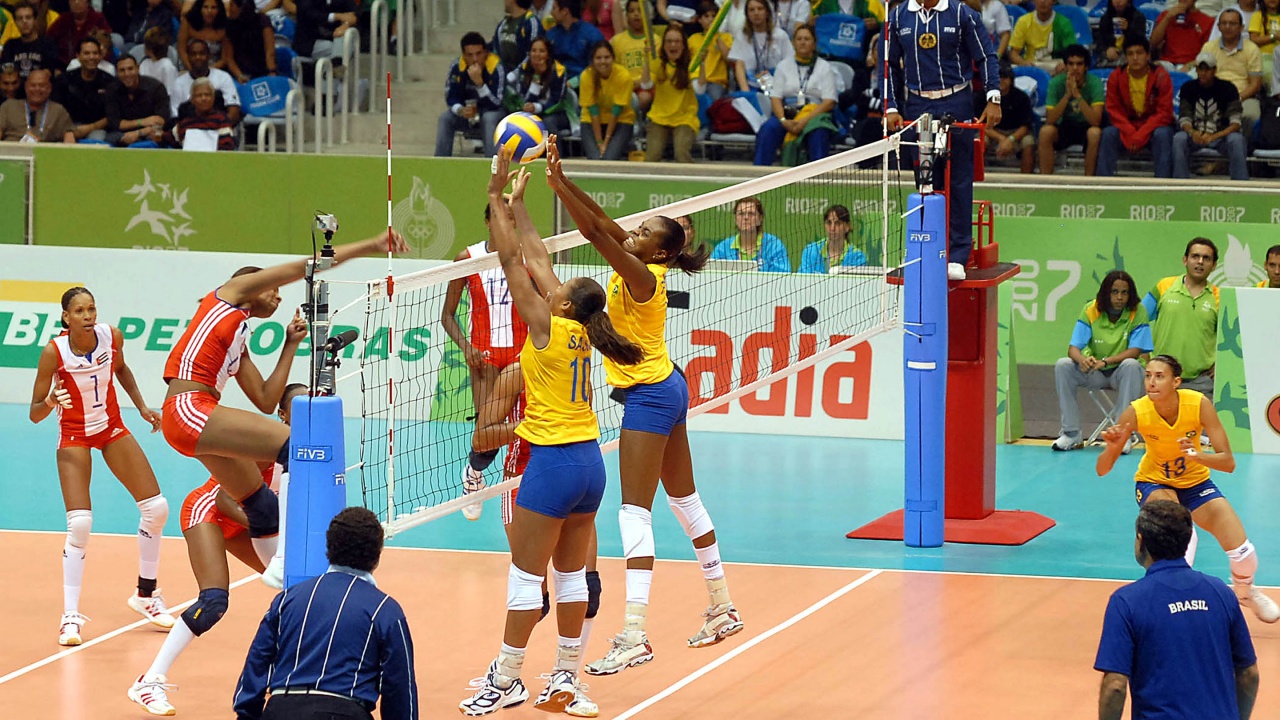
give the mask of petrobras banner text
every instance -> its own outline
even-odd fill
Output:
[[[125,355],[149,404],[158,410],[164,397],[163,367],[201,297],[221,284],[240,266],[278,264],[289,257],[277,255],[0,246],[0,402],[29,403],[39,354],[48,340],[61,332],[59,297],[67,288],[82,284],[94,293],[100,320],[120,327],[126,340]],[[819,351],[876,323],[882,313],[878,278],[707,273],[689,279],[672,273],[671,290],[689,292],[689,308],[669,310],[668,339],[671,353],[688,375],[693,405],[722,395]],[[362,337],[342,351],[338,389],[348,417],[360,417],[362,406],[360,367],[365,360],[364,382],[379,389],[370,395],[379,403],[387,376],[397,381],[397,416],[457,421],[473,414],[467,371],[460,352],[439,327],[445,285],[397,291],[394,353],[384,300],[375,298],[376,311],[365,320],[365,281],[386,276],[386,260],[362,258],[328,272],[331,308],[337,311],[330,333],[357,328]],[[847,437],[900,438],[902,434],[901,335],[889,331],[695,419],[691,427],[702,430]],[[247,347],[255,364],[267,375],[275,364],[284,342],[284,328],[304,298],[303,282],[281,288],[283,303],[274,318],[250,321],[253,332]],[[602,393],[603,372],[598,370],[596,407],[603,427],[617,427],[621,406]],[[584,274],[606,284],[608,269],[600,266],[561,265],[556,270],[562,279]],[[294,361],[290,381],[306,381],[310,348],[305,341]],[[436,266],[439,262],[396,259],[396,275]],[[229,382],[224,403],[250,409],[242,393]]]

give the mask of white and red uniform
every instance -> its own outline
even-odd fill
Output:
[[[247,319],[251,313],[219,299],[215,289],[203,298],[195,315],[168,357],[164,373],[165,382],[175,379],[189,380],[214,388],[220,395],[228,379],[237,373],[249,333]],[[213,409],[218,403],[218,398],[205,391],[191,391],[168,398],[165,402],[162,415],[162,431],[170,445],[184,455],[192,458],[195,454],[196,444]]]
[[[472,346],[485,354],[486,362],[501,369],[517,361],[528,331],[526,324],[519,316],[513,304],[505,275],[501,267],[496,267],[468,276],[467,280],[470,302],[470,341]],[[468,257],[475,258],[489,254],[484,241],[467,247]]]
[[[65,332],[51,341],[58,353],[58,364],[56,372],[64,389],[70,393],[71,408],[57,407],[59,420],[59,439],[58,448],[83,447],[101,450],[111,443],[130,435],[122,420],[115,392],[113,366],[118,348],[114,343],[111,326],[98,322],[94,327],[95,347],[84,356],[75,354],[71,348],[69,335]]]
[[[190,492],[182,505],[180,517],[180,529],[184,532],[201,523],[215,524],[221,528],[224,538],[228,540],[244,533],[247,529],[218,510],[216,500],[221,485],[212,476],[201,486]],[[263,479],[273,491],[279,493],[280,466],[275,463],[260,464]]]
[[[529,461],[530,453],[530,443],[517,435],[507,446],[507,454],[504,461],[504,480],[522,477]],[[501,506],[502,520],[504,525],[510,524],[513,518],[514,509],[518,491],[518,487],[503,493],[501,497]],[[516,423],[523,420],[527,403],[526,396],[522,389],[515,403],[505,422]]]

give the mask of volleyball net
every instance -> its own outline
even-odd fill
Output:
[[[690,221],[695,243],[707,245],[714,255],[704,271],[690,276],[673,269],[667,273],[669,304],[666,338],[673,362],[682,369],[690,385],[690,429],[698,430],[700,416],[783,404],[798,417],[813,413],[815,375],[824,363],[899,324],[899,291],[885,277],[904,262],[902,219],[911,182],[889,167],[896,141],[889,139],[616,220],[627,231],[656,214]],[[501,482],[502,457],[488,469],[486,490],[463,497],[462,474],[469,455],[476,413],[466,358],[441,325],[451,282],[458,287],[469,276],[500,267],[495,253],[368,284],[364,321],[366,342],[379,343],[378,333],[387,333],[388,353],[365,353],[361,364],[362,416],[358,473],[364,505],[377,513],[391,535],[502,493],[519,481]],[[576,229],[543,240],[555,258],[558,278],[592,277],[606,287],[611,270]],[[623,410],[622,394],[607,386],[597,352],[590,381],[605,453],[616,448]],[[511,333],[498,311],[480,317],[497,345]],[[472,320],[465,289],[451,316],[467,334]],[[488,287],[490,309],[510,305],[510,298],[494,296]]]

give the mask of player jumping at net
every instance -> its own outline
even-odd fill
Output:
[[[161,425],[166,439],[177,452],[200,461],[231,497],[245,509],[251,545],[266,565],[275,554],[279,524],[278,497],[263,484],[257,463],[276,462],[288,469],[289,428],[256,413],[220,405],[221,394],[228,378],[233,376],[253,405],[264,414],[274,411],[283,394],[293,353],[284,353],[269,377],[264,380],[245,346],[249,336],[248,317],[269,318],[280,305],[279,287],[303,279],[307,260],[302,259],[264,269],[253,267],[241,268],[225,283],[202,298],[198,310],[168,358],[163,376],[168,386]],[[386,252],[389,244],[396,253],[408,250],[402,236],[393,232],[335,248],[334,266],[352,258]],[[225,612],[225,605],[205,608],[207,602],[218,602],[202,596],[186,613],[198,617]],[[307,330],[298,317],[286,330],[286,342],[298,347]],[[267,583],[279,588],[283,578],[262,576]]]
[[[651,511],[659,481],[667,492],[669,505],[692,542],[710,594],[702,628],[687,641],[690,648],[709,646],[741,631],[744,626],[730,597],[711,518],[698,495],[694,481],[686,420],[689,399],[687,382],[671,361],[665,340],[667,299],[666,274],[673,267],[690,274],[700,271],[708,259],[705,248],[688,248],[681,224],[662,215],[649,218],[630,234],[622,230],[591,198],[564,175],[554,135],[548,143],[547,180],[583,234],[615,270],[609,281],[608,312],[621,334],[644,350],[642,362],[627,366],[605,359],[608,383],[626,392],[619,447],[622,503],[618,518],[626,562],[626,605],[623,631],[615,637],[606,657],[586,666],[587,674],[608,675],[654,659],[645,629],[655,551]]]
[[[55,456],[66,511],[67,535],[63,551],[63,579],[64,609],[59,625],[59,645],[73,646],[82,644],[82,627],[88,619],[78,611],[86,553],[92,526],[90,486],[92,464],[91,449],[98,449],[110,470],[132,495],[141,515],[138,533],[139,567],[137,590],[126,603],[156,627],[168,629],[175,624],[156,585],[163,528],[168,516],[168,505],[145,454],[122,421],[114,387],[116,377],[154,433],[160,429],[160,415],[148,407],[124,358],[123,335],[119,329],[98,321],[94,296],[85,287],[73,287],[63,293],[61,324],[67,330],[46,345],[39,359],[29,417],[36,424],[57,410],[60,436]]]
[[[1096,463],[1099,476],[1109,473],[1134,430],[1144,437],[1146,448],[1135,476],[1137,501],[1140,506],[1151,500],[1168,500],[1181,503],[1191,512],[1194,523],[1207,530],[1216,538],[1228,557],[1233,587],[1241,605],[1251,609],[1262,622],[1273,623],[1280,619],[1280,607],[1252,584],[1258,565],[1257,553],[1234,509],[1210,478],[1210,469],[1231,473],[1236,465],[1226,434],[1212,402],[1200,392],[1180,388],[1182,368],[1176,358],[1158,354],[1147,363],[1145,374],[1146,396],[1136,400],[1123,410],[1116,424],[1102,433],[1106,446]],[[1186,555],[1188,564],[1194,564],[1197,540],[1194,528]],[[1198,445],[1202,432],[1208,435],[1215,452],[1205,453]]]
[[[517,309],[528,324],[529,332],[520,357],[527,401],[526,414],[515,433],[530,444],[530,456],[508,531],[513,556],[508,579],[506,622],[502,646],[477,692],[458,705],[463,715],[480,716],[523,703],[529,697],[521,677],[526,647],[542,608],[541,587],[549,561],[554,569],[557,600],[556,615],[559,638],[555,667],[533,706],[551,712],[563,711],[580,696],[577,673],[581,660],[581,634],[589,595],[585,565],[591,530],[605,487],[605,467],[597,440],[600,432],[591,403],[591,352],[593,347],[617,363],[632,364],[641,361],[641,349],[618,334],[605,311],[605,291],[593,279],[581,277],[560,284],[545,254],[530,252],[528,270],[514,223],[502,201],[510,164],[510,151],[500,151],[488,189],[495,243]],[[529,177],[522,169],[516,179],[518,194]]]
[[[473,403],[477,414],[489,395],[499,371],[517,361],[527,333],[527,326],[513,307],[506,278],[500,268],[492,268],[449,282],[440,323],[446,333],[462,351],[469,370]],[[486,485],[484,473],[497,457],[497,449],[481,449],[473,435],[473,446],[463,471],[462,484],[464,495],[481,491]],[[469,294],[470,336],[464,334],[457,320],[457,309],[464,285]],[[493,251],[491,239],[466,247],[454,260],[459,261],[483,256]],[[479,520],[483,504],[478,502],[463,508],[462,513],[468,520]],[[485,206],[485,227],[490,228],[491,210]]]
[[[218,597],[224,613],[229,601],[230,573],[227,553],[257,572],[265,572],[265,564],[255,551],[245,533],[248,523],[245,513],[231,498],[221,491],[217,479],[209,478],[205,484],[191,491],[183,503],[180,514],[180,526],[187,545],[190,564],[202,597]],[[137,678],[128,691],[128,697],[153,715],[166,716],[176,715],[176,710],[167,698],[167,675],[179,656],[195,638],[207,632],[223,615],[213,612],[201,617],[189,617],[185,612],[166,639],[147,672]],[[290,408],[293,397],[308,394],[308,387],[300,382],[286,386],[277,413],[286,427],[290,424]],[[271,462],[261,464],[261,478],[275,493],[280,491],[280,465]],[[296,345],[286,344],[282,353],[296,353]]]

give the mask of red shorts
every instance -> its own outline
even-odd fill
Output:
[[[518,361],[522,347],[476,347],[483,352],[486,362],[500,370]]]
[[[210,393],[203,391],[189,391],[166,399],[162,411],[162,432],[167,442],[182,455],[194,458],[198,440],[213,410],[218,404],[218,400]]]
[[[207,482],[192,491],[183,502],[180,515],[180,529],[185,532],[201,523],[216,524],[222,531],[224,539],[231,539],[243,533],[246,529],[219,511],[216,505],[216,498],[221,488],[215,479],[211,478]]]
[[[506,457],[504,463],[504,480],[522,477],[529,461],[530,451],[530,444],[522,438],[518,437],[508,445]],[[518,491],[518,487],[503,493],[501,497],[501,511],[503,524],[508,525],[512,520]],[[520,400],[523,405],[523,393]]]
[[[63,434],[60,428],[59,436],[58,449],[80,447],[102,451],[109,445],[131,435],[130,431],[125,427],[121,419],[118,417],[111,420],[106,428],[90,436]]]

